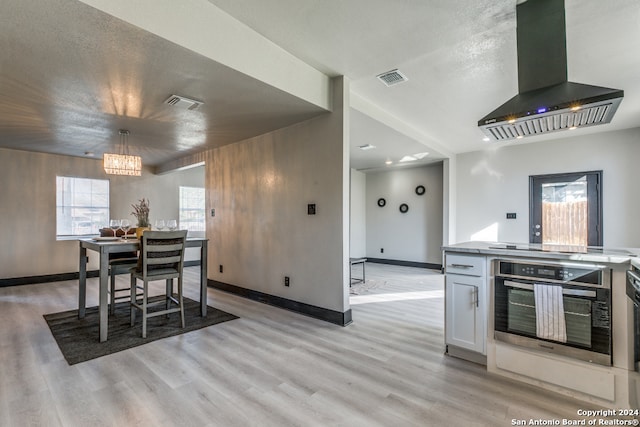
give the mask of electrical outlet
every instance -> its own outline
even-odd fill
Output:
[[[215,210],[213,207],[210,211],[211,217],[215,217]]]
[[[289,276],[285,276],[284,279],[284,286],[289,287],[290,285],[290,280]]]
[[[384,253],[384,248],[381,248],[380,251],[380,253]]]
[[[219,265],[219,272],[222,273],[223,273],[223,265]]]
[[[316,213],[316,204],[308,204],[308,215],[315,215]]]

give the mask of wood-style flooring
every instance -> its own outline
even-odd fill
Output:
[[[41,315],[77,308],[77,281],[0,288],[0,426],[393,426],[511,426],[513,419],[576,419],[576,411],[589,405],[486,373],[485,367],[444,355],[443,322],[443,276],[431,270],[366,263],[366,271],[370,289],[352,297],[353,324],[342,327],[209,288],[209,304],[241,318],[69,367]],[[198,269],[187,268],[186,296],[198,299]],[[97,279],[88,279],[88,306],[97,305]]]

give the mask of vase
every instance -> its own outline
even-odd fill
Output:
[[[136,236],[138,240],[140,240],[144,231],[146,230],[150,230],[150,227],[137,227],[136,230]]]

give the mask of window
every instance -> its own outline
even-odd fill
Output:
[[[204,188],[196,187],[185,187],[181,186],[180,189],[179,214],[179,229],[188,229],[190,233],[204,235],[205,229],[205,193]]]
[[[57,176],[56,181],[56,236],[79,236],[99,234],[99,229],[109,223],[109,180],[66,177]]]

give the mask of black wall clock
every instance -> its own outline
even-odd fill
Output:
[[[401,213],[406,213],[409,209],[408,205],[404,203],[400,205],[399,209]]]
[[[379,198],[377,202],[378,206],[380,207],[384,207],[386,204],[386,200],[383,198]]]
[[[426,191],[425,187],[422,185],[418,185],[415,189],[416,194],[419,195],[423,195]]]

